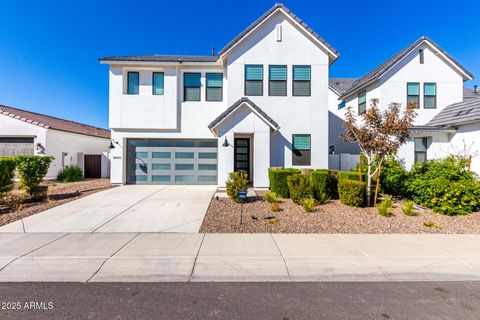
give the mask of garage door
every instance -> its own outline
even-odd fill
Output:
[[[208,184],[217,185],[217,140],[155,139],[127,139],[127,183],[134,184]]]
[[[0,137],[0,156],[26,155],[34,155],[34,137]]]

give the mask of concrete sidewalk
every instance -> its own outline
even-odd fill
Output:
[[[134,281],[156,282],[161,281],[346,281],[447,281],[480,280],[480,235],[399,235],[395,234],[373,235],[310,234],[306,235],[274,234],[115,233],[13,233],[0,235],[0,282],[27,281],[127,282]]]

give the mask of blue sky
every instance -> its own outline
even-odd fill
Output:
[[[212,45],[218,50],[273,5],[275,1],[255,0],[229,1],[132,1],[17,1],[3,0],[0,5],[0,103],[102,127],[108,127],[108,66],[98,64],[98,57],[114,55],[169,54],[210,55]],[[479,26],[480,14],[476,1],[455,1],[455,5],[430,0],[393,2],[389,1],[341,1],[289,0],[283,2],[340,52],[341,56],[330,69],[331,77],[356,77],[361,76],[423,35],[428,35],[480,79],[480,43]],[[473,80],[465,85],[472,87],[480,80]]]

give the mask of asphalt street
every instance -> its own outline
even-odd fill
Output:
[[[282,320],[303,319],[480,319],[480,282],[383,282],[363,283],[359,282],[303,283],[260,283],[255,283],[0,283],[0,297],[1,304],[0,319],[278,319]]]

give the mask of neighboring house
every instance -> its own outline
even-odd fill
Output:
[[[473,75],[456,61],[437,44],[427,37],[422,37],[412,44],[364,76],[352,82],[352,79],[331,79],[329,105],[330,113],[334,114],[337,122],[344,117],[346,107],[351,106],[357,115],[366,111],[372,99],[379,99],[380,110],[385,110],[391,102],[395,102],[404,105],[413,101],[417,106],[417,115],[414,126],[410,130],[411,139],[399,151],[398,158],[403,159],[407,168],[411,167],[414,162],[443,157],[460,148],[459,142],[460,136],[467,137],[466,133],[459,135],[460,126],[464,130],[480,135],[477,127],[469,125],[463,128],[466,118],[462,123],[439,121],[439,119],[453,120],[445,115],[451,110],[458,112],[475,107],[467,101],[474,100],[478,93],[463,86],[464,82],[473,79]],[[344,131],[336,125],[330,129],[330,147],[338,153],[344,152],[353,153],[352,144],[347,144],[336,137]]]
[[[84,171],[86,178],[92,178],[109,177],[109,162],[107,154],[111,131],[79,123],[6,106],[0,105],[0,156],[23,155],[47,155],[55,158],[48,171],[46,179],[56,179],[60,169],[70,165],[79,165]]]
[[[301,20],[282,4],[276,4],[223,48],[216,56],[126,56],[101,58],[100,62],[110,66],[109,95],[110,126],[115,147],[111,153],[111,179],[113,183],[148,184],[213,184],[224,188],[229,172],[244,171],[255,188],[269,188],[268,167],[328,168],[328,98],[329,66],[339,57],[339,53]]]

